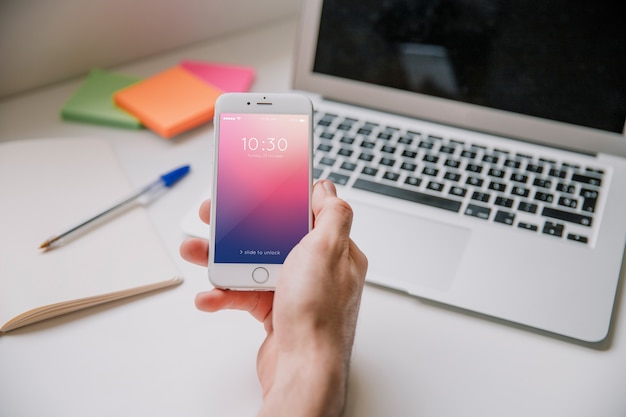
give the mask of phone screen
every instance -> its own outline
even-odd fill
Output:
[[[215,226],[214,263],[282,264],[290,251],[309,230],[309,200],[310,176],[309,155],[310,127],[309,115],[277,114],[221,113],[219,121],[218,152],[216,176]]]

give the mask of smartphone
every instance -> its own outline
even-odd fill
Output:
[[[312,104],[305,95],[289,94],[224,93],[216,101],[214,119],[214,172],[211,211],[211,238],[209,248],[209,279],[215,287],[236,290],[274,290],[281,267],[290,251],[312,228],[311,194],[312,184],[313,113]]]

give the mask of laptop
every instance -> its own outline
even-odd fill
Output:
[[[626,240],[626,81],[626,32],[615,4],[587,2],[575,5],[565,1],[523,2],[436,0],[411,1],[311,0],[302,3],[292,89],[310,95],[315,107],[315,177],[332,179],[354,210],[353,238],[370,259],[367,281],[418,297],[569,338],[590,342],[604,341],[609,332]]]

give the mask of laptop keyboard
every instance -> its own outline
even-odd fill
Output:
[[[328,178],[336,184],[405,200],[517,229],[546,235],[583,244],[590,244],[597,227],[594,223],[605,170],[534,154],[473,142],[457,137],[452,138],[415,129],[401,128],[355,117],[320,111],[315,112],[315,179]]]

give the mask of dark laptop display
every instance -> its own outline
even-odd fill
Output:
[[[623,132],[626,113],[626,28],[616,2],[560,1],[541,2],[484,0],[478,1],[454,0],[389,1],[359,0],[329,0],[324,2],[314,65],[315,72],[474,104],[487,107],[619,133]]]

